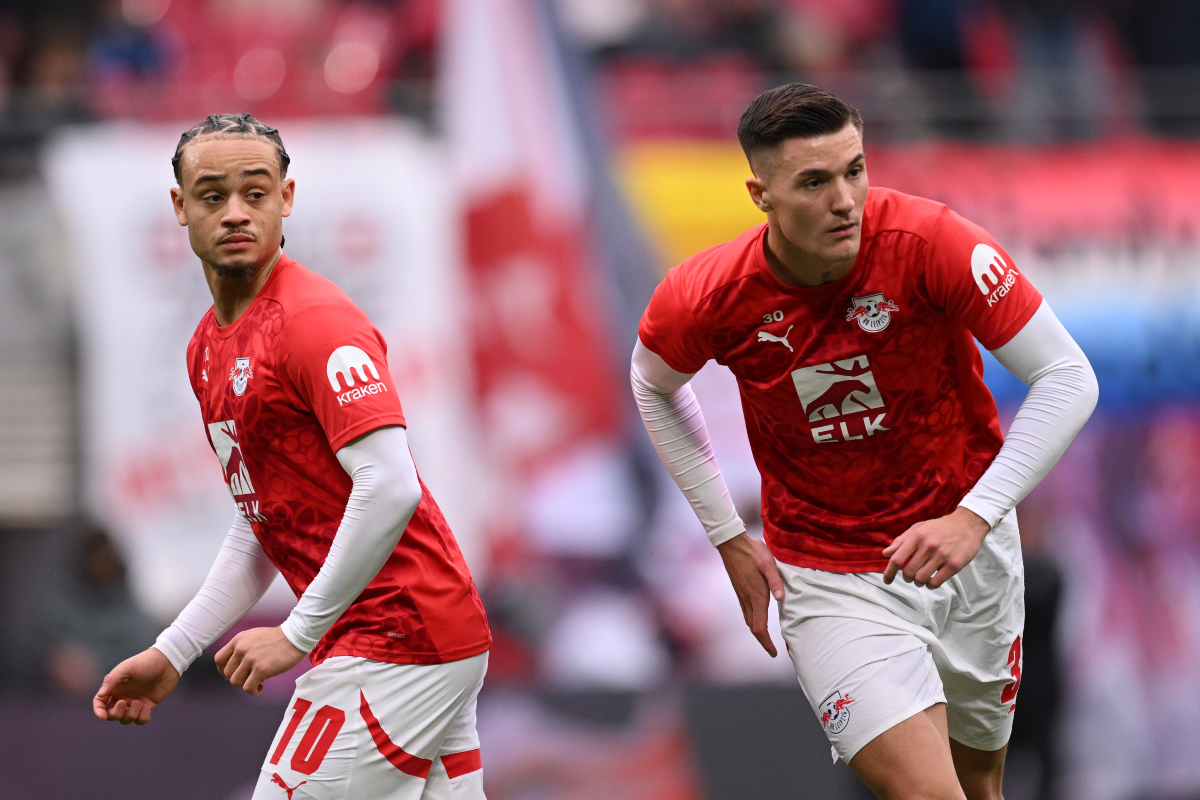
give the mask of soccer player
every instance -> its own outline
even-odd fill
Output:
[[[836,752],[880,798],[1000,798],[1005,750],[1021,674],[1023,571],[1014,507],[1049,470],[1090,415],[1097,398],[1097,381],[1085,357],[1038,293],[992,236],[941,204],[868,185],[860,115],[843,101],[815,87],[791,83],[752,100],[737,131],[750,165],[749,194],[768,220],[731,241],[702,251],[668,272],[643,315],[632,361],[632,387],[651,440],[720,552],[750,629],[771,656],[777,655],[765,624],[771,595],[778,601],[783,636],[803,690]],[[689,379],[711,359],[729,368],[738,380],[750,443],[761,475],[764,543],[748,536],[725,487]],[[974,338],[1031,388],[1006,437],[1002,437]]]
[[[188,370],[209,440],[237,505],[231,529],[201,590],[152,647],[120,664],[106,677],[93,703],[99,718],[143,725],[192,661],[257,602],[279,569],[299,600],[282,626],[241,631],[216,654],[217,666],[231,683],[256,696],[265,680],[290,670],[307,654],[314,666],[296,682],[296,692],[262,767],[253,798],[480,800],[484,797],[475,719],[476,699],[485,673],[490,636],[484,611],[461,552],[438,507],[417,474],[406,440],[406,423],[388,366],[384,338],[338,287],[283,254],[282,220],[292,209],[295,185],[287,176],[289,159],[278,132],[246,114],[213,115],[183,134],[172,162],[178,186],[170,190],[176,214],[201,262],[215,304],[199,323],[187,350]]]

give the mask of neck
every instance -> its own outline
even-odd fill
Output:
[[[214,266],[206,261],[202,261],[206,279],[213,297],[216,322],[219,327],[225,327],[236,321],[250,306],[269,278],[282,255],[280,248],[267,262],[259,266],[247,277],[221,277]]]
[[[815,287],[838,280],[850,272],[854,265],[855,258],[834,262],[822,260],[796,246],[786,238],[775,220],[769,219],[768,230],[764,247],[766,259],[769,267],[776,278],[786,285],[794,287]]]

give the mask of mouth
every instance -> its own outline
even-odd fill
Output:
[[[852,235],[858,227],[858,223],[854,222],[849,222],[831,229],[827,231],[828,234],[837,238],[843,238]]]
[[[248,248],[255,241],[253,236],[246,234],[233,234],[224,238],[218,243],[218,247],[227,250],[243,250]]]

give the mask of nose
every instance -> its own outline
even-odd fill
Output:
[[[831,196],[831,211],[839,215],[847,215],[855,209],[855,200],[849,184],[843,177],[834,181]]]
[[[225,206],[225,213],[222,219],[222,224],[229,227],[241,227],[249,224],[251,222],[246,204],[235,194],[229,198]]]

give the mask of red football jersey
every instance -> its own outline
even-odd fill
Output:
[[[250,522],[265,551],[298,598],[320,570],[339,525],[353,484],[334,453],[353,439],[382,426],[406,424],[386,359],[386,342],[363,312],[335,285],[284,255],[250,308],[230,326],[218,327],[211,309],[200,322],[188,347],[189,373],[211,444],[218,457],[235,503]],[[455,539],[432,496],[422,482],[422,498],[393,553],[378,574],[318,643],[310,655],[314,665],[331,656],[349,655],[391,663],[432,664],[464,659],[488,650],[491,640],[484,609]]]
[[[639,327],[640,341],[678,372],[695,373],[711,358],[728,367],[738,380],[750,444],[761,476],[765,539],[776,557],[787,564],[836,572],[881,571],[887,564],[881,550],[914,523],[950,513],[989,466],[1003,443],[995,403],[982,378],[982,360],[972,336],[990,350],[1005,344],[1035,313],[1042,298],[988,233],[938,203],[883,189],[870,189],[863,214],[861,248],[851,271],[842,279],[817,287],[792,288],[780,282],[769,269],[764,252],[767,225],[758,226],[731,241],[700,252],[669,271],[650,302]]]

